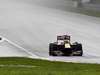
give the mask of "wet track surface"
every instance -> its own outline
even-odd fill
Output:
[[[2,1],[0,0],[0,34],[18,45],[22,47],[33,54],[33,55],[37,55],[35,56],[46,58],[50,60],[55,60],[69,62],[76,62],[95,63],[100,63],[100,34],[100,18],[92,17],[74,13],[61,10],[63,8],[57,9],[53,8],[53,4],[51,8],[49,7],[43,6],[37,3],[34,3],[37,1],[33,0],[11,0],[4,0]],[[82,43],[83,45],[84,54],[83,57],[50,57],[48,54],[48,44],[56,40],[56,36],[60,34],[64,34],[67,33],[72,36],[71,42],[77,41]],[[58,3],[59,4],[60,4],[59,0]],[[48,0],[46,1],[49,2]],[[54,1],[57,2],[56,0]],[[44,3],[46,3],[45,1]]]

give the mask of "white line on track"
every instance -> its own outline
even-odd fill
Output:
[[[0,38],[2,38],[2,40],[0,40],[0,42],[2,42],[6,40],[7,42],[13,45],[18,48],[19,48],[24,51],[30,55],[31,55],[31,57],[35,58],[39,58],[39,57],[31,52],[20,46],[11,41],[6,38],[2,36],[0,36]]]

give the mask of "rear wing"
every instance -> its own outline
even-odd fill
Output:
[[[70,36],[66,35],[61,35],[63,36],[57,36],[57,40],[69,40],[70,42]]]

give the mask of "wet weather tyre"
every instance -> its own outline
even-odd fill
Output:
[[[79,53],[78,56],[82,56],[83,55],[83,51],[82,46],[80,43],[78,46],[78,50],[80,51],[80,55]]]
[[[49,45],[49,55],[52,56],[57,56],[54,54],[54,50],[58,49],[57,48],[57,46],[55,44],[51,43]]]
[[[49,55],[52,56],[62,56],[63,54],[64,53],[56,48],[58,48],[56,44],[51,43],[50,45],[49,43]]]
[[[78,44],[74,46],[72,54],[74,55],[72,56],[82,56],[83,54],[82,44]]]

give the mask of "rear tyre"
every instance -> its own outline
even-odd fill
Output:
[[[83,55],[82,44],[77,44],[73,46],[73,53],[72,51],[73,56],[82,56]]]
[[[54,50],[57,50],[57,46],[55,44],[51,43],[49,45],[49,55],[52,56],[57,56],[54,54]]]
[[[57,49],[57,45],[52,43],[50,43],[49,46],[49,55],[52,56],[62,56],[63,54],[63,52]]]

